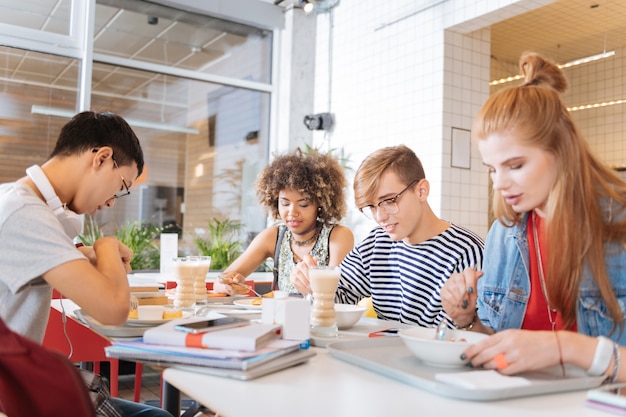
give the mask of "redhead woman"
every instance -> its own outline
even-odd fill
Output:
[[[490,97],[479,112],[472,128],[472,135],[493,182],[495,221],[486,240],[483,272],[466,271],[451,278],[442,291],[444,307],[461,327],[474,322],[473,330],[493,335],[469,348],[463,354],[475,366],[498,370],[506,375],[558,365],[575,365],[591,375],[603,375],[614,381],[626,381],[626,366],[620,358],[625,355],[624,310],[626,303],[626,184],[594,155],[573,121],[561,97],[567,86],[563,73],[556,64],[535,53],[525,53],[519,61],[525,81],[522,85],[497,92]],[[467,308],[455,308],[464,300],[469,300]]]

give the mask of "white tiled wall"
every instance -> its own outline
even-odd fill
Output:
[[[471,152],[471,169],[454,168],[450,167],[452,127],[469,129],[473,117],[489,93],[489,25],[498,21],[539,6],[553,0],[447,0],[418,1],[414,0],[342,0],[332,13],[318,15],[316,58],[315,112],[332,111],[336,116],[336,126],[330,135],[319,132],[314,135],[314,145],[329,148],[343,148],[355,170],[363,158],[380,147],[401,144],[409,145],[421,159],[431,184],[430,204],[438,215],[445,219],[466,226],[485,237],[488,227],[488,178],[475,148]],[[368,232],[372,224],[354,209],[347,220],[358,241]]]
[[[626,73],[624,69],[626,65],[625,50],[621,48],[616,50],[614,56],[597,61],[564,69],[564,73],[568,80],[569,85],[567,91],[563,95],[563,99],[568,107],[622,100],[626,99]],[[571,113],[578,127],[589,142],[592,149],[601,160],[612,166],[626,166],[626,127],[625,104],[612,105],[589,109],[573,111]],[[516,64],[508,67],[494,66],[491,76],[494,80],[520,73]],[[492,91],[509,87],[513,82],[493,86]]]
[[[564,97],[568,106],[576,106],[626,99],[626,72],[624,68],[626,61],[624,54],[626,50],[617,48],[615,56],[603,60],[571,68],[566,71],[570,86],[569,91]],[[571,112],[575,121],[600,159],[611,165],[622,167],[626,166],[626,104],[615,105]]]

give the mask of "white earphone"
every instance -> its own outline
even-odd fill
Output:
[[[63,206],[46,176],[41,167],[37,165],[34,165],[25,170],[27,174],[41,193],[45,199],[47,204],[53,211],[62,225],[67,235],[72,239],[73,239],[82,232],[82,220],[80,216],[72,211]]]

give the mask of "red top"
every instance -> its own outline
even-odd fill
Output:
[[[548,257],[545,232],[545,226],[542,218],[538,216],[530,215],[528,219],[527,231],[529,251],[530,275],[530,287],[531,289],[526,312],[522,325],[522,329],[533,330],[552,330],[552,326],[548,312],[547,302],[543,292],[539,272],[539,264],[534,240],[533,225],[534,219],[536,219],[539,245],[544,268],[544,277],[545,275],[545,267]],[[550,311],[551,319],[556,322],[555,330],[560,330],[564,329],[562,318],[559,312]],[[576,330],[575,324],[571,330]],[[544,278],[549,281],[549,276]]]

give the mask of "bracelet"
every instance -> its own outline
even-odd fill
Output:
[[[618,343],[614,343],[613,346],[613,372],[611,376],[610,382],[613,383],[615,382],[618,376],[619,368],[620,367],[621,353]]]
[[[587,371],[587,373],[594,376],[598,376],[604,374],[608,367],[610,363],[611,359],[613,355],[613,345],[610,339],[601,336],[597,338],[598,342],[595,351],[592,363],[590,367]]]
[[[456,323],[452,323],[455,325],[457,331],[458,330],[468,331],[472,329],[476,323],[477,319],[477,314],[476,311],[471,321],[468,325],[460,327]]]
[[[554,332],[556,338],[559,354],[559,362],[562,372],[562,377],[565,378],[566,376],[566,372],[562,354],[562,352],[559,335],[558,334],[558,330]]]

